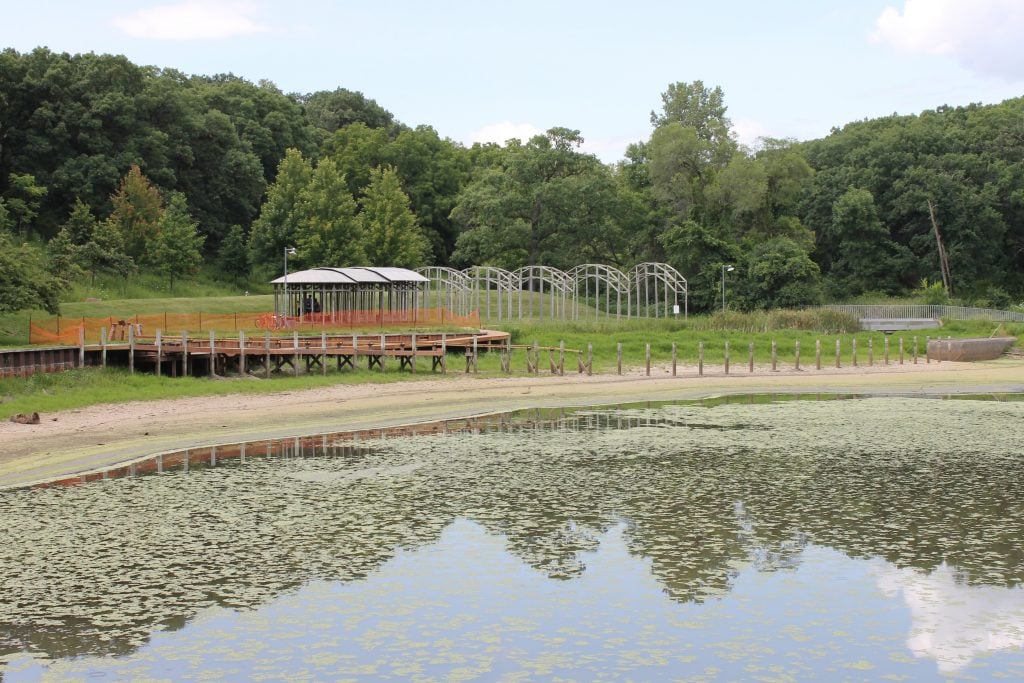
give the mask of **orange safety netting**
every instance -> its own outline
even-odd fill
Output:
[[[436,326],[480,327],[479,312],[473,312],[468,315],[458,315],[445,308],[386,311],[372,310],[340,311],[333,313],[317,313],[288,317],[269,312],[263,313],[252,312],[219,314],[207,313],[174,313],[139,315],[123,318],[112,317],[71,319],[60,317],[31,322],[29,340],[33,344],[53,344],[76,345],[83,341],[88,344],[101,343],[101,330],[106,329],[108,341],[117,342],[127,340],[131,326],[136,336],[153,336],[158,329],[167,334],[208,332],[227,333],[265,331],[311,331],[393,326],[417,328]]]

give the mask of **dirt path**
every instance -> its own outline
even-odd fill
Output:
[[[920,393],[971,393],[1024,392],[1024,363],[1007,361],[983,363],[951,363],[774,372],[759,367],[752,375],[744,368],[725,377],[720,371],[697,378],[695,368],[680,368],[680,377],[671,377],[666,367],[653,369],[651,378],[637,372],[625,375],[478,378],[461,375],[422,381],[377,385],[346,385],[274,394],[192,398],[98,406],[44,416],[40,426],[0,422],[0,488],[17,486],[121,463],[164,451],[248,440],[402,424],[531,407],[582,405],[693,398],[724,393],[773,392]]]

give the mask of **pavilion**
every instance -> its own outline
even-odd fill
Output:
[[[379,322],[411,322],[416,319],[418,307],[422,306],[421,296],[424,286],[430,281],[427,277],[408,269],[393,267],[347,267],[343,268],[320,267],[286,274],[272,281],[274,289],[274,308],[276,314],[303,321],[353,324]]]

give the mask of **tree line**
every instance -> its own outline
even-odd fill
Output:
[[[556,127],[529,140],[467,146],[442,138],[430,126],[409,127],[365,95],[342,88],[303,95],[283,93],[271,82],[252,83],[232,75],[190,76],[175,70],[135,65],[123,56],[57,53],[41,48],[25,53],[0,51],[0,254],[0,310],[39,306],[55,309],[68,283],[106,273],[128,278],[142,271],[163,275],[169,288],[204,265],[224,278],[264,281],[279,274],[282,249],[295,246],[297,268],[324,265],[495,265],[511,269],[536,264],[566,268],[588,261],[627,267],[643,261],[667,261],[688,277],[694,310],[714,309],[723,266],[730,265],[730,306],[762,308],[923,291],[929,295],[1000,306],[1022,301],[1024,289],[1024,98],[850,123],[815,141],[761,139],[753,148],[739,144],[732,133],[723,91],[698,81],[670,83],[650,117],[651,135],[625,149],[622,160],[611,165],[584,151],[580,130]]]

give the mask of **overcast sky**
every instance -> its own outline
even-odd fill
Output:
[[[759,136],[817,138],[850,121],[895,113],[915,113],[944,104],[993,103],[1024,94],[1024,0],[752,0],[633,2],[530,0],[491,3],[485,0],[360,2],[317,0],[190,0],[184,1],[42,0],[4,3],[0,46],[25,51],[44,45],[55,51],[123,54],[135,62],[200,74],[233,73],[253,81],[269,79],[284,91],[304,93],[341,87],[361,91],[410,125],[430,124],[443,136],[466,143],[528,135],[557,125],[581,130],[587,148],[609,162],[620,158],[628,143],[648,138],[650,110],[660,107],[660,94],[670,82],[698,80],[722,87],[737,136],[748,144]]]

